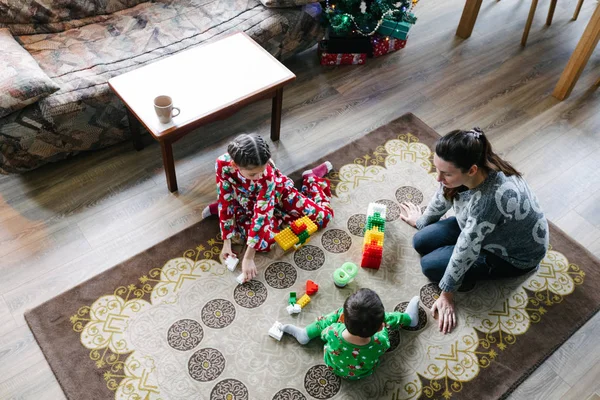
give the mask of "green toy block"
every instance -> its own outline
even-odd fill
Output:
[[[297,235],[298,237],[300,245],[301,244],[305,243],[306,241],[310,236],[307,230],[305,230],[301,232]]]
[[[376,215],[368,217],[365,226],[365,232],[371,229],[373,229],[373,227],[377,227],[380,232],[385,232],[385,220],[382,218],[378,217],[379,212],[374,214]]]
[[[289,299],[289,304],[292,305],[296,304],[297,300],[296,292],[290,292]]]

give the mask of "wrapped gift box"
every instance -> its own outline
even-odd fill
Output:
[[[403,21],[397,21],[386,19],[385,18],[376,32],[383,36],[387,36],[398,39],[403,40],[407,40],[409,30],[412,25],[410,23]]]
[[[334,65],[361,65],[365,63],[367,57],[367,53],[330,53],[327,45],[327,41],[321,41],[319,44],[319,48],[318,53],[320,60],[321,65],[327,66]]]
[[[413,25],[416,23],[417,19],[417,17],[412,13],[406,13],[402,18],[403,21]]]
[[[377,34],[372,36],[371,40],[373,49],[373,56],[378,57],[401,49],[405,47],[407,40],[402,40],[385,36],[377,35]]]
[[[325,39],[327,43],[327,49],[329,53],[367,53],[370,57],[372,49],[369,36],[356,35],[358,36],[338,36],[336,35],[328,29],[326,33]]]

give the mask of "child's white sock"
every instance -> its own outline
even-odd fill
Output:
[[[204,208],[202,212],[202,219],[208,218],[209,216],[218,214],[218,203],[216,202],[214,202]]]
[[[308,336],[307,332],[305,328],[300,328],[290,324],[283,324],[280,329],[284,332],[285,332],[295,337],[299,343],[303,345],[307,344],[310,340]]]
[[[405,313],[409,315],[411,319],[411,322],[410,327],[414,327],[418,325],[419,319],[419,298],[418,296],[414,296],[410,301],[406,308]]]

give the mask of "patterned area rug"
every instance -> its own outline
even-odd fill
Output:
[[[336,213],[334,221],[299,251],[284,253],[280,249],[257,257],[259,278],[240,286],[234,280],[240,271],[230,272],[217,261],[221,243],[216,219],[205,220],[26,313],[27,321],[68,399],[257,399],[261,400],[306,399],[494,399],[506,396],[568,337],[598,310],[600,303],[600,262],[551,224],[551,248],[537,273],[517,279],[478,283],[472,291],[456,295],[459,325],[451,334],[442,336],[427,309],[434,301],[438,293],[420,272],[419,257],[410,244],[414,230],[399,219],[399,203],[408,200],[425,205],[436,187],[431,147],[439,135],[410,113],[327,156],[337,169],[330,175],[335,196],[332,202]],[[392,332],[392,346],[373,375],[359,382],[342,381],[323,365],[323,344],[317,338],[304,347],[287,335],[279,342],[266,334],[275,321],[305,325],[342,305],[345,298],[359,287],[370,287],[379,293],[387,310],[403,309],[410,298],[419,293],[421,302],[419,326]],[[383,265],[380,270],[362,270],[348,287],[340,289],[333,285],[332,272],[345,261],[359,262],[367,203],[376,201],[388,206]],[[321,289],[299,315],[289,316],[285,309],[291,290],[303,294],[307,278],[319,284]]]

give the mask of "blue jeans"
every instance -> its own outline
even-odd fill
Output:
[[[433,282],[439,282],[442,278],[448,265],[461,230],[454,216],[427,226],[417,232],[413,238],[413,245],[415,249],[421,256],[421,266],[423,274]],[[470,284],[477,280],[492,279],[498,279],[523,275],[537,268],[524,269],[518,268],[501,258],[485,250],[481,250],[479,257],[466,273],[462,283]]]

